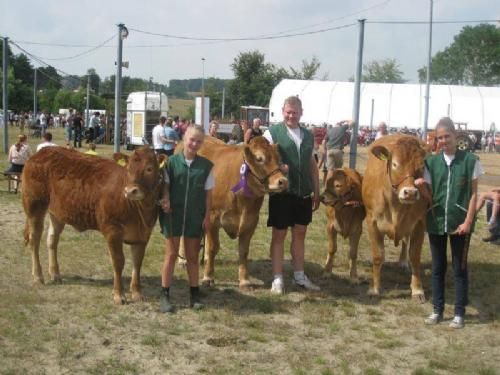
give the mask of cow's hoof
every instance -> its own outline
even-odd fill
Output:
[[[33,279],[33,285],[42,285],[44,284],[44,280],[43,276],[34,276]]]
[[[240,281],[239,285],[239,289],[241,290],[248,291],[253,289],[253,287],[252,283],[248,280],[243,280],[245,281]]]
[[[145,298],[141,292],[132,292],[131,299],[134,302],[144,302],[145,300]]]
[[[380,292],[379,290],[372,287],[371,286],[368,290],[367,295],[371,297],[380,297]]]
[[[426,301],[425,295],[423,293],[420,293],[416,294],[412,294],[412,300],[418,303],[425,303]]]
[[[213,279],[203,279],[202,282],[202,286],[204,287],[211,288],[209,287],[214,287],[215,285],[215,283]]]
[[[54,274],[56,275],[51,275],[51,281],[52,283],[56,283],[58,284],[62,283],[62,277],[58,274]]]
[[[113,298],[115,305],[125,305],[127,302],[125,295],[114,295]]]

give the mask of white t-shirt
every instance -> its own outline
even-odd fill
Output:
[[[303,137],[302,132],[300,127],[294,128],[292,129],[287,126],[286,126],[288,134],[290,138],[296,145],[298,152],[300,152],[300,146],[302,142]],[[263,137],[267,139],[270,143],[270,144],[274,144],[272,137],[272,136],[269,130],[266,130],[263,135]]]
[[[479,160],[476,160],[474,167],[473,173],[472,180],[476,180],[477,179],[484,174],[484,170]],[[444,159],[445,161],[447,166],[450,166],[455,157],[455,154],[451,155],[446,155],[448,154],[443,153]],[[430,185],[432,185],[432,181],[430,173],[427,168],[428,167],[425,167],[424,172],[424,180]]]
[[[160,123],[153,128],[152,135],[153,148],[156,150],[161,149],[163,149],[163,143],[161,139],[164,133],[164,128]]]
[[[57,144],[50,142],[42,142],[44,143],[40,143],[37,147],[36,150],[37,152],[41,150],[43,148],[47,147],[51,147],[58,146]]]

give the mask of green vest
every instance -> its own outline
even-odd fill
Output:
[[[194,238],[198,238],[202,236],[202,225],[206,209],[206,196],[205,183],[213,166],[212,162],[205,158],[197,155],[189,168],[182,153],[172,156],[168,159],[167,170],[170,182],[169,188],[170,194],[170,205],[172,210],[171,214],[165,214],[160,210],[160,223],[163,234],[167,237],[175,237],[182,236]]]
[[[287,127],[284,123],[279,123],[269,128],[270,133],[274,143],[278,145],[278,148],[282,162],[288,165],[289,169],[288,173],[289,193],[302,197],[303,196],[310,195],[313,191],[312,177],[310,169],[310,161],[312,156],[314,139],[310,131],[304,128],[300,127],[301,131],[302,142],[300,148],[300,152],[298,152],[295,142],[289,137]]]
[[[427,212],[427,229],[428,233],[441,235],[447,233],[453,233],[459,225],[463,223],[466,217],[472,193],[472,180],[476,159],[475,155],[468,152],[457,150],[455,157],[450,166],[447,166],[442,152],[436,155],[431,155],[427,157],[425,163],[431,177],[432,201],[433,201],[431,209]],[[474,228],[474,222],[470,231],[472,232]]]

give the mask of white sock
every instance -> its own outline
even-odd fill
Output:
[[[282,281],[283,281],[283,275],[281,274],[275,274],[274,276],[274,280],[278,280],[278,279]]]
[[[295,281],[300,282],[304,281],[305,277],[304,271],[294,271],[294,277]]]

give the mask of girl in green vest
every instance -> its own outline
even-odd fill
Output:
[[[202,236],[209,226],[209,219],[214,181],[212,170],[213,164],[207,159],[196,154],[204,142],[204,132],[202,127],[196,126],[189,126],[183,138],[184,144],[183,152],[169,157],[164,175],[166,182],[161,202],[160,221],[161,230],[166,238],[165,245],[165,256],[161,274],[162,290],[160,298],[160,312],[172,312],[176,309],[170,300],[170,288],[181,237],[183,237],[187,264],[187,271],[190,288],[190,307],[197,310],[204,307],[199,295],[199,279],[198,256]]]
[[[427,215],[427,228],[432,258],[432,291],[433,313],[424,320],[426,324],[434,325],[442,321],[445,303],[445,277],[447,265],[447,242],[450,241],[455,284],[455,302],[454,317],[450,324],[451,328],[464,328],[465,308],[468,302],[468,280],[467,259],[470,236],[474,228],[474,223],[477,197],[478,179],[483,173],[483,169],[473,153],[457,150],[456,134],[453,122],[449,117],[441,118],[436,126],[436,135],[439,153],[427,157],[425,164],[424,177],[416,180],[415,184],[422,187],[427,186],[432,194],[432,204]]]

